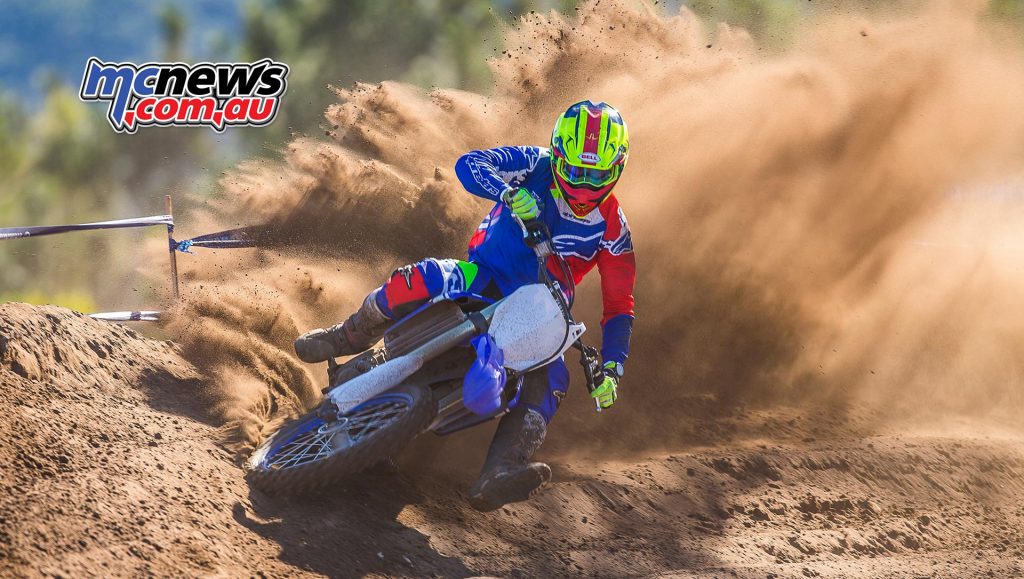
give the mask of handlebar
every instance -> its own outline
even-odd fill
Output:
[[[554,255],[559,259],[570,284],[572,283],[571,273],[563,259],[554,252],[551,233],[546,224],[539,219],[525,221],[513,212],[512,215],[523,231],[524,242],[532,249],[537,257],[539,281],[549,287],[561,306],[568,324],[576,323],[571,314],[570,308],[557,284],[548,273],[546,265],[549,257]],[[581,352],[580,363],[583,367],[589,394],[598,387],[597,379],[601,376],[601,367],[597,350],[577,339],[573,346]],[[511,209],[511,190],[501,195],[501,201]],[[599,401],[594,399],[596,411],[600,413],[602,409]]]
[[[597,388],[599,376],[603,378],[601,365],[597,349],[591,346],[587,346],[578,340],[573,346],[581,352],[580,361],[584,374],[589,395]],[[595,409],[599,414],[602,410],[600,402],[595,398]]]
[[[550,255],[555,254],[551,240],[551,235],[543,221],[536,219],[525,221],[513,212],[512,215],[521,228],[523,232],[524,241],[529,248],[533,249],[539,260],[546,260]],[[504,193],[501,197],[501,201],[511,209],[511,191]]]

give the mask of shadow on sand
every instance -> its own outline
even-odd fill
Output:
[[[478,575],[457,558],[440,553],[431,546],[429,537],[399,522],[398,516],[407,505],[423,502],[424,498],[411,482],[397,475],[370,475],[320,493],[298,498],[270,497],[255,489],[250,492],[251,512],[240,502],[233,507],[234,519],[246,528],[281,545],[280,560],[298,568],[332,577],[361,577],[372,574],[412,577],[434,576],[465,577]]]

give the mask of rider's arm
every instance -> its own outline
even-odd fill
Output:
[[[612,362],[623,364],[628,356],[630,340],[634,318],[634,302],[633,291],[636,277],[635,256],[627,223],[621,209],[616,208],[611,218],[597,257],[597,264],[600,273],[604,311],[602,322],[602,358],[605,363]]]
[[[472,151],[463,155],[455,164],[455,171],[460,181],[466,190],[475,195],[496,202],[500,200],[502,193],[511,188],[517,187],[525,176],[534,170],[541,161],[547,162],[548,149],[530,146],[508,146],[490,149]]]

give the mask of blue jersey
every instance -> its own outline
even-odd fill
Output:
[[[613,194],[584,218],[576,216],[554,186],[548,148],[529,146],[510,146],[469,152],[458,160],[455,167],[457,175],[468,192],[496,203],[469,242],[469,256],[471,261],[488,270],[503,294],[537,281],[536,254],[524,243],[521,229],[509,210],[500,200],[502,194],[509,189],[525,188],[537,198],[541,218],[551,231],[555,251],[565,259],[575,284],[597,265],[600,272],[604,307],[602,355],[605,361],[624,362],[627,356],[634,315],[633,289],[635,281],[635,261],[630,232],[623,211]],[[558,279],[564,278],[561,269],[550,263],[547,270]]]

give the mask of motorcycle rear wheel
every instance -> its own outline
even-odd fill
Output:
[[[247,478],[253,486],[270,494],[298,494],[316,490],[358,473],[399,452],[414,438],[425,430],[436,414],[436,408],[429,388],[417,386],[399,386],[356,407],[333,421],[327,422],[311,412],[288,423],[257,448],[247,462]]]

